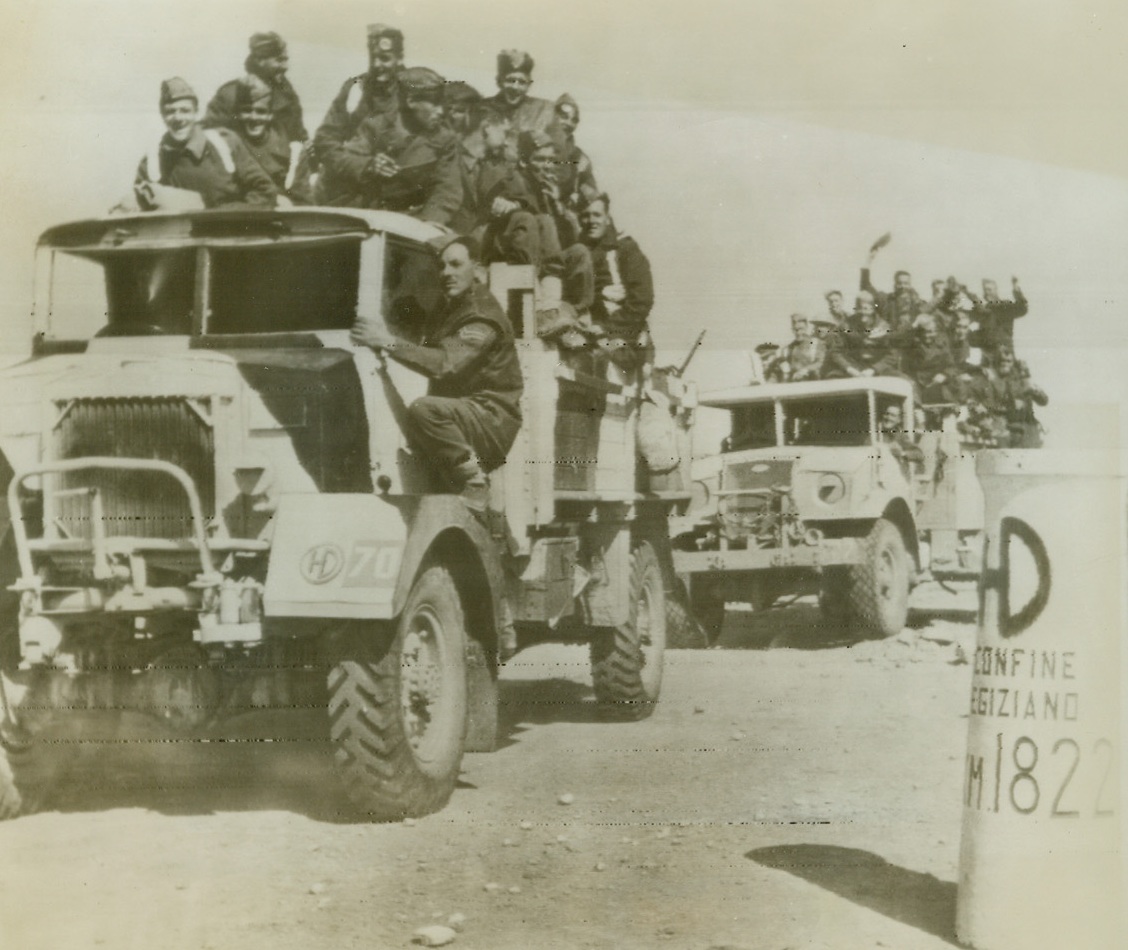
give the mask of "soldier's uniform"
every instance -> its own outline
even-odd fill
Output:
[[[197,123],[185,143],[175,142],[167,132],[162,138],[155,154],[146,156],[139,162],[134,189],[142,191],[149,182],[199,193],[205,208],[273,208],[276,200],[276,191],[269,177],[247,151],[239,137],[226,129],[203,130]],[[162,83],[161,106],[182,98],[197,101],[193,91],[183,79],[175,78]]]
[[[871,328],[867,329],[856,320],[841,333],[841,343],[830,352],[827,361],[827,371],[823,373],[825,378],[843,378],[861,374],[868,370],[872,371],[871,376],[896,375],[899,367],[899,357],[896,344],[897,337],[880,317]]]
[[[285,75],[275,78],[268,78],[259,71],[258,58],[285,55],[287,45],[277,33],[255,33],[249,40],[250,53],[245,62],[246,72],[259,78],[270,88],[270,105],[273,115],[272,126],[285,141],[305,142],[309,137],[305,126],[300,98]],[[234,79],[220,86],[207,108],[203,123],[206,128],[225,128],[238,131],[238,98],[240,79]]]
[[[301,142],[290,140],[273,124],[267,127],[264,135],[256,141],[248,135],[241,119],[237,119],[234,131],[253,158],[270,178],[280,196],[284,196],[297,205],[313,204],[313,197],[306,151]],[[250,74],[237,82],[235,106],[238,115],[251,104],[271,101],[271,89],[257,77]]]
[[[489,471],[502,464],[517,435],[521,423],[520,404],[523,382],[509,319],[486,288],[476,283],[470,291],[443,306],[420,346],[402,340],[387,351],[390,357],[430,378],[427,395],[414,401],[408,409],[409,443],[425,459],[433,461],[457,484],[478,469]]]
[[[784,350],[784,359],[787,365],[787,381],[811,380],[820,378],[827,353],[827,347],[822,339],[814,338],[792,340]]]
[[[458,161],[459,140],[456,134],[443,125],[429,131],[418,129],[404,109],[397,113],[372,115],[361,122],[355,136],[343,147],[350,164],[364,164],[357,175],[346,180],[336,178],[326,182],[320,196],[326,204],[343,205],[401,212],[441,225],[448,225],[463,204],[463,186]],[[402,71],[399,82],[402,94],[441,95],[443,78],[429,69],[414,67]],[[385,155],[399,165],[399,171],[390,178],[377,174],[371,168],[373,160],[379,153]],[[334,183],[340,187],[335,193],[332,189]]]
[[[633,238],[617,231],[613,223],[609,223],[603,237],[596,243],[586,245],[590,251],[594,281],[594,298],[591,308],[592,322],[604,330],[612,345],[611,358],[622,367],[633,366],[652,358],[653,348],[647,321],[654,304],[654,291],[650,263]],[[604,289],[614,285],[622,287],[626,294],[621,302],[608,301],[603,294]]]
[[[958,394],[955,382],[956,368],[948,342],[942,333],[934,332],[930,338],[922,334],[917,334],[906,348],[902,367],[905,373],[913,381],[916,400],[920,404],[950,403],[957,401]],[[935,382],[937,376],[945,377],[939,382]]]
[[[908,332],[911,328],[914,319],[927,309],[925,303],[914,288],[901,291],[896,290],[889,292],[879,291],[872,285],[869,268],[862,268],[861,272],[860,289],[873,295],[877,304],[878,313],[892,331],[899,334]]]
[[[515,159],[517,152],[517,139],[521,132],[547,132],[555,116],[553,104],[547,100],[527,95],[512,106],[501,90],[497,94],[484,100],[482,106],[510,119],[509,145],[510,157]],[[531,79],[534,61],[527,52],[509,49],[501,51],[497,58],[497,77],[499,81],[505,76],[514,73],[523,73]]]
[[[574,98],[566,93],[558,98],[554,106],[554,120],[547,131],[557,145],[557,164],[556,175],[562,197],[566,202],[575,203],[583,192],[589,195],[599,194],[599,190],[594,174],[591,160],[587,155],[576,143],[573,135],[566,134],[559,126],[556,117],[556,111],[563,105],[571,106],[575,111],[578,120],[579,107]]]
[[[1000,345],[1013,349],[1015,320],[1028,314],[1028,301],[1021,289],[1016,287],[1014,291],[1014,300],[976,300],[974,313],[979,322],[979,330],[977,336],[978,345],[991,352]]]
[[[385,83],[376,81],[370,72],[346,80],[331,104],[313,139],[313,153],[322,170],[320,180],[329,195],[356,187],[371,158],[350,152],[346,146],[355,137],[362,122],[373,117],[398,115],[402,104],[402,95],[397,76]],[[402,55],[403,35],[398,29],[376,24],[368,27],[368,43],[371,48],[394,50]]]
[[[1026,448],[1039,448],[1042,444],[1042,429],[1034,414],[1034,405],[1043,406],[1048,405],[1048,396],[1015,366],[1006,375],[989,366],[973,384],[971,398],[982,406],[989,415],[991,432],[999,447]]]

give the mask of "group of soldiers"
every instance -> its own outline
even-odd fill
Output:
[[[428,376],[429,394],[409,407],[410,439],[453,488],[481,507],[487,472],[502,463],[517,433],[522,382],[509,321],[483,285],[480,264],[531,264],[536,275],[537,335],[557,343],[563,352],[628,372],[650,364],[653,351],[646,322],[654,301],[650,264],[635,241],[614,227],[608,195],[598,189],[590,160],[574,139],[581,115],[578,103],[566,93],[553,102],[529,95],[535,60],[524,51],[504,50],[497,56],[496,93],[487,98],[465,82],[448,80],[429,68],[404,65],[404,35],[394,27],[376,23],[367,28],[368,71],[345,81],[312,138],[305,128],[301,100],[288,79],[288,46],[276,32],[251,35],[243,75],[220,86],[201,117],[198,95],[178,76],[161,83],[159,107],[167,132],[138,166],[132,195],[114,210],[132,211],[283,207],[309,204],[400,212],[435,224],[445,235],[435,242],[446,305],[420,346],[393,338],[381,325],[355,328],[353,339]]]
[[[915,291],[909,271],[897,271],[892,291],[883,292],[872,285],[870,268],[883,240],[870,249],[852,314],[846,310],[843,293],[834,289],[825,295],[829,313],[813,320],[802,314],[791,315],[792,342],[782,347],[769,343],[758,346],[759,378],[772,382],[899,375],[912,381],[918,410],[917,427],[939,428],[945,415],[955,415],[960,432],[968,442],[991,447],[1040,448],[1043,431],[1033,408],[1048,404],[1047,394],[1032,382],[1027,365],[1014,355],[1014,322],[1028,313],[1028,302],[1016,276],[1012,281],[1013,300],[1001,298],[996,281],[984,278],[980,296],[954,278],[933,280],[929,299]]]
[[[161,83],[160,110],[167,129],[156,150],[141,161],[126,210],[271,207],[309,204],[397,211],[433,223],[451,234],[473,236],[471,247],[480,263],[532,264],[537,271],[542,334],[572,348],[602,348],[613,362],[630,369],[653,353],[646,322],[654,300],[649,262],[632,237],[618,231],[611,218],[609,196],[598,188],[590,159],[574,140],[581,108],[568,93],[552,102],[530,95],[535,60],[523,50],[504,50],[497,56],[497,93],[487,98],[465,82],[447,80],[430,68],[404,65],[404,35],[394,27],[375,23],[367,28],[368,71],[345,81],[312,138],[305,128],[301,100],[286,76],[289,64],[286,42],[275,32],[252,35],[244,75],[221,85],[201,117],[198,96],[179,76]]]

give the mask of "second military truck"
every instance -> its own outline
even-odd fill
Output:
[[[924,575],[943,581],[975,578],[979,569],[984,504],[971,453],[963,450],[951,416],[941,430],[924,433],[916,444],[912,383],[898,377],[865,378],[753,385],[701,395],[700,406],[728,412],[731,427],[719,453],[697,461],[690,510],[674,526],[674,563],[682,584],[670,641],[682,646],[703,646],[719,637],[727,602],[742,602],[762,611],[783,596],[817,592],[825,623],[881,638],[897,634],[905,625],[910,587]]]

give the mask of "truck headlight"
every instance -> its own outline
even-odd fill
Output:
[[[824,473],[819,476],[817,483],[816,494],[819,501],[829,506],[836,504],[844,498],[846,493],[846,486],[842,477],[835,473]]]

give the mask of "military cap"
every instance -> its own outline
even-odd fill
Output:
[[[441,100],[443,96],[446,83],[443,77],[435,71],[425,67],[408,67],[399,72],[399,84],[406,94],[422,98]]]
[[[382,23],[377,23],[367,26],[367,38],[369,47],[382,51],[391,51],[398,55],[403,55],[404,41],[403,33],[398,29]]]
[[[761,356],[765,354],[777,351],[780,349],[779,345],[774,343],[762,343],[755,347],[755,352]]]
[[[473,106],[481,102],[483,97],[474,87],[463,81],[452,81],[445,84],[444,101],[448,106],[465,104]]]
[[[498,76],[504,76],[516,72],[524,73],[530,77],[534,67],[534,60],[527,52],[514,49],[509,49],[499,52],[497,59],[497,70]]]
[[[269,101],[272,95],[271,87],[259,77],[253,74],[248,74],[239,79],[236,88],[235,102],[238,109],[244,109],[264,99]]]
[[[558,111],[562,105],[569,105],[574,109],[577,123],[580,119],[580,109],[578,104],[574,98],[568,93],[562,93],[554,103],[554,111]]]
[[[251,54],[257,58],[265,58],[281,56],[286,54],[287,47],[285,42],[277,32],[260,32],[252,35],[249,40],[249,49]]]
[[[161,108],[169,103],[183,99],[191,99],[198,103],[198,97],[190,85],[183,79],[179,77],[173,77],[165,80],[161,83],[159,104]]]
[[[523,131],[518,135],[517,142],[518,157],[523,160],[529,159],[535,151],[546,146],[554,146],[553,139],[545,132],[538,130]]]

